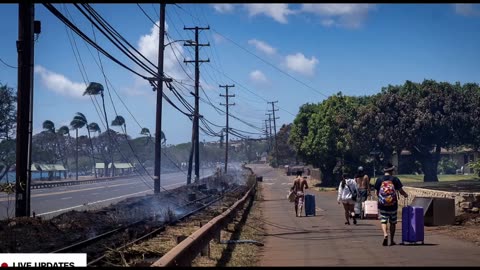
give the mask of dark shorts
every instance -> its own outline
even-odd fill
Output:
[[[367,189],[360,189],[358,190],[359,194],[359,199],[361,199],[357,202],[362,202],[366,201],[368,196],[368,192]]]

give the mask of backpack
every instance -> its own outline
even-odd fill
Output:
[[[378,201],[380,205],[385,206],[393,206],[397,204],[397,196],[395,188],[393,182],[393,178],[388,178],[390,179],[384,179],[381,184],[379,191]]]

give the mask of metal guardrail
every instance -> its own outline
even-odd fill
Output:
[[[235,217],[237,211],[242,208],[248,197],[255,193],[257,182],[255,182],[245,195],[233,205],[224,212],[211,220],[206,224],[191,235],[181,242],[158,260],[151,265],[151,267],[180,266],[190,266],[191,263],[206,245],[208,245],[211,240],[218,235],[223,228]]]
[[[84,184],[89,184],[102,182],[118,180],[118,179],[122,179],[130,177],[134,177],[130,175],[131,176],[121,176],[115,177],[94,179],[84,180],[64,181],[59,182],[45,183],[31,184],[31,189],[37,189],[50,188],[62,186],[68,186]]]

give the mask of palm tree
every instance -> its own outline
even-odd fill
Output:
[[[84,95],[96,95],[100,94],[101,95],[103,108],[106,126],[107,126],[107,135],[108,133],[110,140],[111,145],[112,143],[112,139],[110,138],[109,127],[106,110],[105,108],[104,95],[104,88],[102,84],[95,82],[90,82],[83,94]],[[105,166],[105,175],[108,175],[108,166]],[[111,151],[112,159],[112,167],[113,165],[113,151]],[[112,175],[113,177],[113,173],[112,171]]]
[[[68,135],[69,138],[70,136],[69,130],[68,126],[62,126],[57,130],[57,134],[58,134],[63,137],[66,135]],[[64,154],[63,164],[66,170],[67,168],[68,170],[68,164],[67,147],[65,143],[65,146],[63,150]],[[64,175],[65,179],[66,177],[66,172]]]
[[[78,150],[79,152],[78,145],[78,129],[82,128],[87,125],[85,118],[86,117],[82,114],[77,112],[70,124],[71,128],[76,130],[76,180],[78,180]]]
[[[119,115],[118,114],[112,122],[112,126],[120,126],[122,130],[122,126],[123,127],[125,139],[128,140],[127,132],[126,128],[126,124],[125,119],[121,116]],[[112,163],[112,170],[113,168],[113,161]]]
[[[93,163],[95,175],[95,178],[97,178],[96,165],[96,163],[94,155],[93,141],[90,136],[90,132],[96,132],[100,133],[101,131],[101,130],[98,124],[94,122],[92,122],[87,125],[87,127],[88,135],[91,143],[92,153]]]
[[[93,167],[95,178],[97,178],[97,176],[95,162],[94,150],[93,143],[90,132],[91,131],[89,127],[88,121],[85,115],[79,112],[77,112],[77,116],[75,117],[78,117],[79,121],[83,121],[85,124],[85,125],[87,128],[88,137],[90,142],[92,154],[92,159]],[[97,123],[94,124],[97,125],[92,127],[97,128],[93,131],[95,132],[100,129]]]
[[[58,148],[59,146],[55,130],[55,124],[50,120],[46,120],[42,123],[42,127],[45,131],[50,133],[53,134],[54,138],[55,138],[55,142],[54,142],[56,150],[54,151],[58,152]],[[42,179],[42,170],[40,173],[40,179]],[[55,155],[55,160],[57,157],[57,155]]]
[[[143,135],[147,136],[151,138],[152,137],[150,132],[148,128],[142,128],[141,132],[139,133],[142,135]],[[163,131],[161,131],[161,136],[162,144],[165,145],[166,143],[166,139],[165,135]]]

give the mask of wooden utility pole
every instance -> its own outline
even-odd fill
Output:
[[[272,114],[270,113],[265,114],[268,116],[269,130],[269,152],[271,152],[273,147],[273,143],[272,128],[272,122],[271,124],[272,118],[271,119]]]
[[[275,151],[275,159],[276,163],[274,164],[278,165],[278,150],[276,128],[276,119],[279,119],[279,117],[275,117],[275,111],[278,111],[278,109],[275,109],[274,103],[278,103],[278,101],[274,101],[270,102],[266,102],[270,104],[272,104],[272,110],[270,110],[268,111],[273,113],[274,131],[274,139],[275,145],[274,143]]]
[[[34,22],[34,3],[26,2],[19,2],[18,39],[17,43],[18,63],[18,85],[17,118],[16,141],[16,181],[15,188],[16,192],[15,213],[15,217],[30,216],[30,195],[31,173],[31,142],[33,114],[33,77],[34,55],[34,33],[40,33],[40,26],[39,22]]]
[[[184,30],[195,30],[195,44],[189,43],[185,43],[184,46],[195,46],[195,60],[184,60],[185,63],[195,63],[195,100],[194,125],[194,140],[192,140],[192,147],[194,147],[195,157],[195,181],[198,181],[200,177],[199,173],[200,169],[199,153],[199,116],[200,118],[199,109],[199,79],[200,75],[199,64],[204,62],[208,62],[211,60],[199,60],[199,47],[204,46],[210,46],[210,44],[199,44],[199,30],[210,30],[209,26],[205,28],[203,27],[191,27],[193,28],[184,27]],[[187,184],[191,183],[191,165],[189,165],[189,169],[187,181]]]
[[[158,71],[156,101],[157,105],[156,110],[156,120],[155,141],[154,184],[154,193],[156,194],[160,193],[161,179],[161,145],[162,123],[162,114],[163,80],[164,51],[165,45],[164,46],[165,26],[165,15],[166,3],[162,2],[160,5],[159,38],[158,61]]]
[[[223,85],[225,86],[219,85],[219,87],[227,89],[226,90],[226,94],[224,95],[220,94],[221,97],[225,97],[226,99],[226,103],[224,104],[220,103],[220,105],[222,105],[226,107],[226,138],[225,157],[225,165],[224,172],[227,173],[228,155],[228,145],[229,141],[228,137],[229,133],[229,106],[231,106],[235,105],[235,103],[231,104],[229,104],[229,100],[228,102],[229,97],[235,97],[235,95],[230,95],[229,96],[228,91],[230,87],[235,87],[235,85]]]

